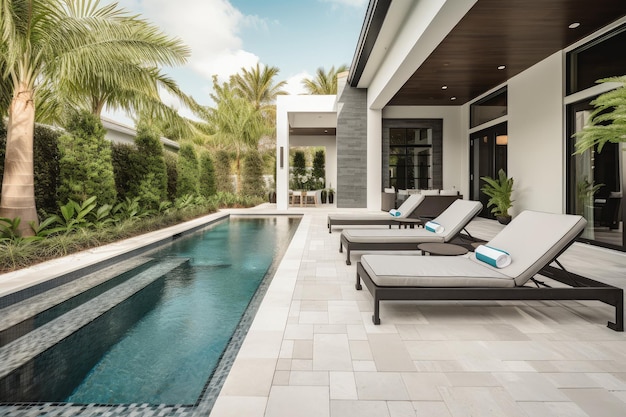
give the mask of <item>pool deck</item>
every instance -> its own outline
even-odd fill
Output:
[[[345,265],[345,254],[338,253],[340,228],[329,235],[325,220],[329,212],[356,212],[328,207],[288,209],[289,214],[304,213],[302,221],[278,268],[211,412],[210,417],[357,417],[398,417],[419,416],[434,417],[499,416],[610,417],[626,415],[626,333],[618,333],[605,328],[613,309],[598,302],[523,302],[381,302],[381,326],[372,325],[372,299],[367,289],[354,290],[356,262],[361,252],[354,252],[351,266]],[[569,270],[626,289],[626,254],[576,243],[559,258]],[[489,240],[501,227],[497,222],[477,219],[467,227],[474,236]],[[27,276],[40,280],[47,268],[42,264],[29,274],[26,270],[15,275],[18,279],[4,279],[5,285],[24,285]],[[269,204],[252,209],[228,211],[234,214],[280,214]],[[107,415],[142,415],[141,409],[125,407],[112,410]],[[163,407],[157,415],[171,416],[191,414],[172,407]],[[80,415],[101,415],[102,410],[86,409]],[[191,415],[206,416],[208,411],[199,406]],[[72,261],[53,264],[52,271]],[[40,415],[31,410],[18,415]],[[82,260],[88,254],[74,255]],[[0,294],[4,277],[0,275]],[[105,256],[97,251],[93,256]]]

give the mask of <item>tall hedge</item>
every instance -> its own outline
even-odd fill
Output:
[[[200,156],[200,194],[206,197],[208,197],[215,194],[217,190],[216,185],[215,174],[215,170],[214,166],[213,159],[210,153],[205,151]]]
[[[33,145],[34,159],[34,178],[35,200],[38,212],[49,214],[56,213],[58,209],[57,205],[59,181],[59,162],[58,139],[62,133],[47,126],[36,124],[34,132],[34,141]],[[6,148],[6,127],[2,121],[0,121],[0,184],[3,177],[5,152]]]
[[[137,153],[137,149],[134,145],[119,143],[111,143],[111,152],[113,169],[118,200],[123,200],[131,195],[129,192],[131,185],[133,174],[134,165],[133,162]]]
[[[106,131],[97,117],[87,112],[81,112],[72,116],[66,129],[67,133],[59,137],[60,167],[60,173],[61,183],[59,187],[58,203],[64,204],[70,199],[77,201],[82,201],[91,196],[96,196],[99,204],[113,204],[116,199],[116,190],[112,163],[110,143],[104,138]]]
[[[265,195],[266,191],[263,176],[263,160],[261,155],[258,151],[253,149],[248,151],[244,156],[242,178],[242,191],[244,195],[251,196],[257,196],[261,197]]]
[[[167,200],[174,201],[176,197],[177,193],[177,187],[178,173],[177,169],[178,161],[178,155],[171,151],[164,151],[164,157],[167,174]]]
[[[167,198],[167,168],[165,162],[163,146],[160,141],[160,133],[155,129],[144,123],[140,123],[137,130],[137,134],[135,138],[135,143],[137,147],[133,165],[133,177],[131,182],[129,191],[132,197],[139,197],[141,203],[143,207],[154,209],[158,208],[160,203]]]
[[[215,160],[215,173],[216,185],[217,191],[233,193],[234,191],[234,187],[231,176],[231,163],[230,158],[227,152],[223,150],[216,151]]]
[[[306,160],[305,153],[299,150],[295,150],[293,157],[293,172],[294,176],[306,176]]]
[[[312,175],[317,181],[320,178],[325,179],[325,151],[320,149],[315,152],[313,160]],[[324,184],[320,184],[319,183],[320,187],[324,187]]]
[[[182,144],[179,149],[177,171],[178,176],[177,181],[177,196],[179,197],[190,194],[195,195],[199,193],[199,164],[197,154],[192,144]]]

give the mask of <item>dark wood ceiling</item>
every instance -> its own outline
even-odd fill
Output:
[[[461,105],[502,83],[545,58],[626,15],[626,0],[479,0],[390,101],[387,105]],[[580,27],[573,29],[567,27],[574,22],[580,22]],[[507,67],[503,70],[496,69],[502,65]]]

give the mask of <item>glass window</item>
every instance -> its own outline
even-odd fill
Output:
[[[613,76],[620,76],[626,74],[626,54],[616,52],[623,51],[626,41],[626,24],[615,30],[610,32],[603,36],[572,51],[567,54],[567,95],[595,86],[597,80]]]
[[[470,105],[470,127],[472,128],[503,116],[507,115],[508,106],[507,89],[505,87],[497,91],[482,99],[477,101]]]
[[[432,129],[408,128],[390,128],[389,166],[390,186],[396,187],[396,189],[427,189],[432,187]]]

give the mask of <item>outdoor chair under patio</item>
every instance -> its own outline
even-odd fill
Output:
[[[479,201],[463,200],[455,200],[451,205],[432,221],[440,226],[442,230],[438,233],[430,231],[426,228],[414,229],[375,229],[345,230],[341,233],[339,252],[346,250],[346,264],[351,265],[350,255],[352,250],[365,250],[369,251],[380,250],[418,250],[419,243],[446,243],[455,238],[482,209],[482,205]]]
[[[337,213],[328,215],[327,226],[330,234],[334,225],[388,225],[390,229],[392,225],[402,226],[402,220],[408,218],[424,200],[424,195],[411,195],[397,210],[398,216],[391,215],[390,212],[368,213],[350,214]],[[413,223],[421,224],[417,219],[413,219]]]
[[[374,298],[374,313],[372,319],[375,324],[380,324],[379,305],[382,300],[597,300],[615,307],[615,322],[608,321],[608,327],[617,331],[623,331],[623,290],[619,288],[566,271],[556,258],[565,251],[584,230],[587,221],[581,216],[524,211],[485,245],[492,251],[496,249],[498,256],[509,261],[498,265],[494,257],[484,257],[482,248],[466,255],[453,257],[369,254],[363,255],[357,264],[356,289],[361,290],[363,282]],[[537,274],[553,279],[558,287],[542,281]],[[553,261],[558,267],[550,266]]]

